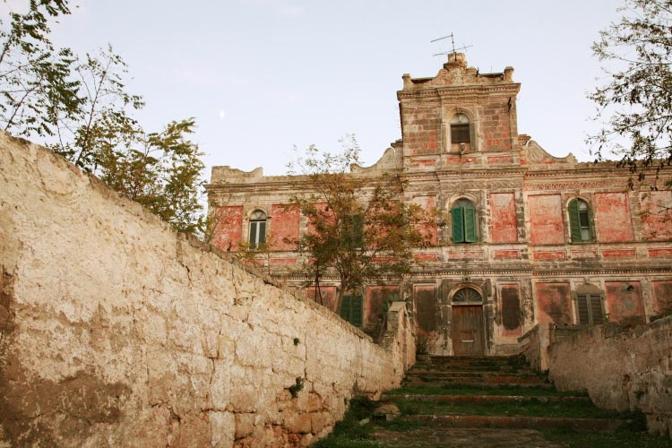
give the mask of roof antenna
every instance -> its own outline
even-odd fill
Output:
[[[473,47],[473,45],[466,45],[457,48],[455,47],[454,34],[451,32],[450,34],[430,40],[430,43],[433,43],[450,38],[452,50],[450,51],[445,51],[433,54],[433,56],[448,55],[456,53],[459,50],[465,50],[469,48]]]

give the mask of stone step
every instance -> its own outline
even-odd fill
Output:
[[[381,399],[385,401],[402,399],[412,401],[451,403],[566,403],[591,403],[589,396],[541,395],[489,395],[485,394],[469,395],[435,395],[413,394],[384,394]]]
[[[418,374],[409,373],[404,380],[404,384],[418,384],[435,383],[458,384],[485,384],[489,385],[518,384],[524,384],[537,385],[548,384],[548,380],[543,377],[527,375],[527,376],[491,374],[477,375],[463,375],[447,373],[429,372],[428,373]]]
[[[472,366],[474,365],[452,364],[437,364],[417,363],[412,369],[431,370],[454,370],[485,371],[508,372],[536,372],[527,366],[502,366],[480,365]]]
[[[400,421],[419,423],[437,428],[496,428],[519,429],[564,429],[578,431],[614,431],[628,424],[628,420],[611,418],[586,418],[564,417],[516,416],[493,416],[471,415],[414,415],[399,417]]]
[[[554,386],[550,383],[544,382],[510,382],[506,383],[490,382],[477,379],[462,378],[454,379],[424,377],[422,378],[406,378],[402,383],[402,387],[409,386],[426,386],[431,385],[449,388],[453,388],[461,386],[466,386],[472,388],[496,388],[500,387],[509,388],[540,388],[549,390],[553,390]]]
[[[407,372],[407,376],[436,375],[444,375],[457,376],[472,377],[495,376],[535,377],[546,378],[545,376],[533,371],[517,371],[507,372],[483,370],[484,371],[476,370],[445,370],[413,368]]]
[[[528,429],[452,428],[438,428],[422,427],[403,431],[396,431],[384,429],[377,430],[374,434],[376,441],[386,448],[435,448],[440,447],[463,448],[566,448],[565,445],[547,441],[539,431]]]

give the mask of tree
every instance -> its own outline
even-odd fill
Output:
[[[79,83],[71,78],[71,71],[76,59],[70,49],[55,49],[49,38],[49,20],[70,13],[66,0],[31,0],[27,13],[11,13],[8,29],[1,21],[0,37],[0,125],[4,131],[27,137],[36,136],[51,136],[54,132],[54,123],[51,118],[57,113],[76,113],[81,103],[77,95]]]
[[[198,146],[189,139],[196,125],[193,118],[170,122],[159,132],[147,133],[132,115],[144,106],[142,97],[126,92],[127,65],[110,47],[95,54],[88,54],[80,61],[69,48],[56,49],[49,39],[49,21],[70,13],[67,0],[31,0],[27,13],[11,13],[9,28],[0,29],[0,124],[5,131],[25,137],[42,139],[47,147],[60,154],[82,169],[99,177],[123,195],[139,202],[171,224],[176,230],[203,234],[205,225],[199,198],[203,184],[202,173],[204,166]]]
[[[594,54],[602,61],[609,76],[606,84],[596,88],[589,96],[598,106],[597,119],[605,122],[601,131],[588,139],[595,145],[594,153],[601,161],[607,152],[620,156],[620,165],[627,167],[642,180],[645,168],[656,168],[658,173],[662,167],[672,164],[672,0],[627,0],[620,21],[600,33],[600,37],[593,45]]]
[[[205,165],[200,158],[202,154],[196,144],[188,138],[195,130],[195,120],[191,118],[171,122],[158,132],[147,133],[131,115],[145,106],[142,97],[128,92],[126,86],[127,66],[121,57],[110,47],[95,54],[86,54],[83,61],[74,68],[81,86],[80,108],[75,114],[62,111],[52,116],[56,131],[56,140],[49,147],[86,171],[96,175],[121,194],[140,203],[172,225],[176,231],[203,234],[205,225],[199,198],[204,182],[201,175]]]
[[[411,269],[413,248],[424,245],[424,238],[418,227],[426,218],[422,210],[416,205],[409,205],[400,200],[403,193],[403,183],[399,176],[390,175],[374,178],[348,172],[352,163],[358,163],[360,150],[353,138],[341,153],[320,152],[314,145],[307,148],[305,155],[290,164],[290,173],[303,175],[297,181],[307,193],[296,195],[291,199],[292,205],[297,206],[308,220],[308,229],[299,240],[300,250],[309,254],[304,268],[317,291],[316,296],[321,302],[320,281],[325,274],[331,272],[336,274],[340,281],[338,300],[339,307],[345,294],[358,292],[369,281],[384,278],[403,278]]]

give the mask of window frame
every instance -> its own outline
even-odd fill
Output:
[[[596,234],[592,209],[590,202],[583,198],[579,197],[575,197],[570,200],[567,206],[568,222],[570,242],[574,244],[589,244],[596,242]],[[588,237],[584,239],[584,232],[587,232]],[[586,207],[583,210],[581,207],[582,205]],[[586,224],[581,223],[585,220]]]
[[[475,203],[467,198],[461,198],[453,202],[451,209],[452,231],[452,239],[454,244],[471,244],[479,242],[478,219],[478,215]]]
[[[451,144],[466,144],[471,145],[472,136],[471,133],[471,121],[465,113],[461,112],[457,112],[452,118],[449,123],[450,131],[450,140]],[[466,141],[464,138],[466,135]]]
[[[248,244],[250,249],[258,249],[266,243],[266,239],[268,227],[268,215],[263,210],[255,209],[250,216],[248,227]]]
[[[576,308],[576,321],[578,326],[591,326],[603,324],[607,322],[607,315],[605,311],[604,294],[595,292],[579,292],[575,294]],[[585,310],[588,321],[584,322],[582,319],[581,303],[583,299],[585,303]],[[596,323],[595,309],[595,305],[597,302],[600,315]]]

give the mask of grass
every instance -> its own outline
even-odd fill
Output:
[[[555,430],[545,430],[541,432],[547,440],[566,444],[570,448],[672,448],[672,440],[652,435],[645,432],[637,432],[626,430],[619,430],[611,433],[601,432],[595,432],[591,433]]]
[[[349,407],[342,421],[338,422],[329,436],[317,442],[314,446],[316,448],[365,448],[378,447],[381,445],[373,440],[371,436],[373,426],[370,422],[366,424],[359,424],[362,420],[370,418],[373,411],[379,403],[374,402],[364,397],[358,397],[351,400]]]
[[[423,401],[416,401],[397,399],[393,402],[399,407],[403,415],[470,415],[493,416],[535,416],[556,417],[599,418],[619,417],[620,414],[599,409],[590,403],[580,402],[551,402],[547,403],[537,402],[527,402],[523,403],[515,402],[479,403],[458,403]]]

